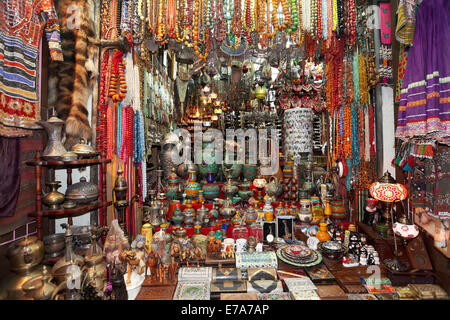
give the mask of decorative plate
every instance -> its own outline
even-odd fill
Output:
[[[307,243],[307,244],[310,249],[317,250],[318,245],[320,242],[320,241],[317,237],[313,236],[312,236],[308,238]]]
[[[316,225],[312,225],[314,226],[309,227],[306,232],[306,234],[308,237],[315,236],[320,230],[320,228]]]
[[[289,246],[284,248],[285,251],[290,253],[296,256],[303,257],[307,257],[311,255],[311,250],[308,248],[304,246],[296,245],[291,245]]]
[[[176,290],[173,297],[173,300],[210,300],[210,281],[181,281],[183,282],[178,282]]]
[[[282,251],[281,254],[284,258],[296,263],[303,264],[308,264],[315,261],[317,258],[317,254],[313,252],[309,257],[303,259],[295,257],[290,256],[286,254],[286,253]]]
[[[295,261],[294,261],[288,257],[286,257],[283,253],[283,248],[282,248],[277,251],[277,255],[279,259],[288,264],[300,267],[309,267],[314,266],[322,262],[322,254],[319,252],[315,250],[311,250],[312,253],[316,256],[315,260],[311,261],[307,263],[303,263]]]

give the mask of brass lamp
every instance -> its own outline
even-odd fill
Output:
[[[118,221],[120,226],[125,233],[127,231],[126,222],[125,211],[128,206],[127,195],[127,184],[126,180],[123,175],[123,170],[120,164],[119,166],[115,182],[113,190],[114,190],[115,200],[115,206],[118,213]]]
[[[387,226],[389,233],[393,234],[395,250],[393,259],[386,259],[383,261],[387,268],[399,272],[407,271],[409,267],[397,259],[399,255],[396,238],[396,234],[391,230],[394,224],[394,220],[392,210],[394,202],[405,200],[408,194],[406,187],[401,184],[395,182],[395,181],[388,171],[387,171],[380,180],[380,182],[375,182],[369,187],[369,191],[372,197],[382,202],[384,206],[382,215],[385,220],[385,226]]]

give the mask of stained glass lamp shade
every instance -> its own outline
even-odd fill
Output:
[[[394,224],[394,221],[392,211],[393,202],[405,200],[408,194],[406,187],[401,184],[395,182],[389,172],[386,172],[380,180],[380,182],[374,182],[369,188],[369,192],[373,198],[385,203],[383,214],[389,231],[391,231]],[[395,249],[393,259],[385,259],[384,262],[387,268],[399,272],[403,272],[409,269],[408,265],[399,261],[397,257],[399,254],[397,248],[397,243],[395,234],[393,232]]]
[[[402,184],[394,183],[389,183],[375,182],[370,186],[369,191],[372,197],[380,201],[389,202],[393,202],[397,200],[403,200],[407,198],[408,193],[406,188]]]

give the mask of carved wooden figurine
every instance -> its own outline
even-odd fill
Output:
[[[158,277],[158,267],[160,263],[160,260],[158,254],[152,252],[148,255],[147,260],[145,272],[145,275],[147,275],[147,267],[151,268],[150,269],[151,277],[152,280],[156,280]]]
[[[127,278],[126,283],[127,285],[131,284],[131,274],[132,270],[135,266],[139,266],[141,259],[138,258],[135,251],[131,250],[125,250],[123,251],[122,251],[119,257],[120,260],[127,263]]]

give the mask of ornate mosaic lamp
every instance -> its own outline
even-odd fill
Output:
[[[396,237],[396,233],[391,231],[394,225],[394,220],[392,210],[394,202],[405,200],[408,194],[406,187],[401,184],[397,183],[387,170],[379,182],[375,182],[369,187],[369,191],[372,197],[383,203],[383,211],[382,215],[385,221],[385,225],[387,228],[388,232],[394,236],[394,243],[395,247],[394,258],[384,260],[385,265],[392,270],[402,272],[408,270],[408,266],[398,260],[398,251]]]

